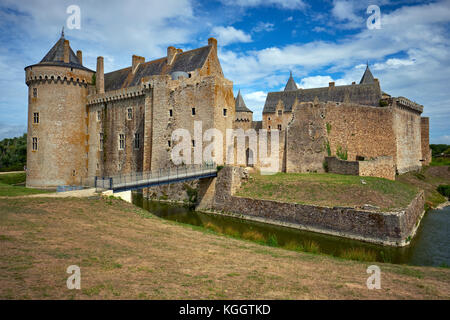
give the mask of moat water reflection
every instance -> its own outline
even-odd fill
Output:
[[[134,204],[164,219],[175,221],[186,224],[203,227],[220,233],[265,243],[271,245],[276,245],[289,249],[303,247],[312,252],[318,252],[339,257],[344,256],[350,252],[362,252],[366,255],[373,257],[376,261],[403,264],[431,266],[450,266],[450,206],[440,210],[434,210],[427,213],[422,220],[419,230],[409,246],[402,248],[396,248],[380,246],[359,241],[277,226],[235,218],[193,211],[187,207],[180,205],[176,205],[148,200],[138,193],[133,193],[133,200]]]

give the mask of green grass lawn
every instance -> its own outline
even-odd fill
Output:
[[[397,181],[391,181],[386,179],[371,177],[364,177],[323,173],[278,173],[274,175],[268,175],[252,174],[248,182],[243,185],[237,193],[238,196],[283,201],[297,203],[330,206],[361,206],[365,204],[373,205],[379,207],[383,210],[406,207],[417,194],[419,188]]]
[[[437,158],[433,157],[431,162],[430,165],[431,166],[450,166],[450,158],[438,157]]]
[[[34,194],[47,193],[53,191],[46,190],[27,188],[25,187],[26,175],[25,171],[20,173],[0,174],[0,196],[18,196]]]

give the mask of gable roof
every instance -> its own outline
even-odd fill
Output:
[[[299,102],[310,102],[314,101],[316,97],[321,102],[325,102],[329,101],[340,102],[348,101],[352,103],[356,103],[364,105],[378,106],[382,94],[379,84],[374,82],[373,84],[348,85],[340,86],[306,89],[299,89],[295,91],[269,92],[267,96],[263,111],[263,113],[274,113],[280,100],[284,106],[284,112],[291,112],[296,99]]]
[[[298,90],[298,88],[292,76],[292,72],[290,72],[290,76],[288,81],[285,87],[284,91],[291,91]]]
[[[368,63],[365,71],[360,81],[360,84],[371,84],[375,83],[375,81],[373,76],[369,68],[369,67]]]
[[[126,68],[108,73],[105,73],[104,77],[105,85],[105,91],[109,91],[137,85],[140,83],[142,78],[157,75],[171,74],[172,72],[181,71],[188,73],[203,67],[212,48],[212,46],[206,46],[200,48],[176,54],[175,58],[171,65],[167,65],[167,58],[165,57],[140,64],[134,74],[132,72],[131,67]]]
[[[239,90],[238,94],[235,101],[235,111],[238,112],[249,112],[254,113],[249,109],[248,109]]]

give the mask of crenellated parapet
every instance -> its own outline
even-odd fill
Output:
[[[145,95],[146,93],[152,86],[148,83],[144,83],[138,86],[130,87],[109,91],[105,93],[99,94],[92,94],[87,97],[87,105],[93,105],[112,101],[116,101],[138,97]]]
[[[398,107],[402,109],[407,109],[411,111],[416,112],[420,114],[423,112],[423,105],[418,104],[404,97],[398,97],[390,99],[395,103],[395,105]]]
[[[71,85],[76,85],[86,87],[92,83],[92,72],[85,70],[76,69],[72,68],[56,66],[33,66],[26,69],[25,81],[28,86],[33,85],[57,83],[63,84],[64,83]]]

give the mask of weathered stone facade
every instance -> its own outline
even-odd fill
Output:
[[[293,172],[322,172],[326,155],[346,152],[348,161],[362,157],[367,159],[385,156],[391,156],[399,173],[415,170],[430,162],[428,118],[420,118],[423,107],[401,97],[393,98],[382,92],[379,81],[372,76],[368,66],[360,83],[346,86],[335,86],[333,82],[326,88],[298,89],[291,75],[284,92],[268,93],[262,122],[253,122],[253,112],[247,108],[239,91],[235,100],[233,93],[233,83],[225,78],[217,54],[217,40],[210,38],[207,46],[184,52],[180,49],[168,47],[166,57],[146,62],[144,57],[132,55],[131,66],[104,74],[104,58],[98,56],[96,72],[83,67],[81,50],[75,55],[63,35],[39,64],[26,67],[26,82],[29,87],[27,185],[35,187],[51,187],[67,184],[82,184],[96,176],[107,176],[162,169],[174,165],[171,155],[179,141],[174,141],[173,134],[176,129],[186,129],[191,136],[190,151],[183,155],[186,163],[195,163],[194,151],[204,156],[205,149],[212,143],[215,147],[212,156],[217,164],[225,163],[229,150],[234,156],[234,164],[261,168],[260,144],[252,147],[247,137],[242,151],[237,143],[227,146],[227,129],[239,129],[248,133],[254,130],[261,137],[260,129],[268,129],[268,150],[272,149],[270,139],[278,129],[279,134],[279,147],[272,156],[279,159],[278,171]],[[222,134],[222,141],[214,135],[205,141],[205,132],[213,128]],[[367,167],[370,175],[380,171]]]
[[[421,117],[421,136],[422,156],[422,165],[429,165],[432,159],[432,154],[431,149],[429,145],[429,118],[427,117]]]
[[[153,170],[173,166],[170,155],[177,141],[173,141],[172,134],[176,129],[187,129],[193,139],[187,143],[192,144],[190,161],[194,160],[193,152],[196,148],[205,147],[211,142],[203,142],[203,134],[207,129],[216,128],[225,137],[226,128],[232,128],[236,120],[234,95],[232,82],[224,78],[217,54],[217,40],[210,38],[207,46],[186,52],[169,46],[167,57],[148,62],[143,57],[133,56],[131,67],[104,74],[103,57],[98,57],[96,72],[83,67],[80,52],[78,57],[73,54],[68,42],[63,36],[40,63],[26,68],[26,80],[29,87],[29,137],[27,182],[28,186],[47,187],[68,184],[82,184],[95,176],[107,176]],[[217,150],[222,147],[225,156],[225,140],[213,139]],[[33,151],[33,136],[38,138],[38,149]],[[39,123],[33,123],[33,115],[39,111]],[[216,161],[219,165],[225,161],[217,156]],[[194,133],[194,127],[201,130],[197,137]]]

